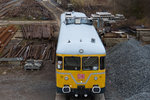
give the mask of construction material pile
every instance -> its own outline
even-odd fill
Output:
[[[23,58],[25,60],[29,59],[40,60],[54,60],[55,54],[55,42],[53,42],[49,43],[39,44],[27,43],[23,45],[12,46],[2,57],[3,58]]]
[[[12,26],[4,27],[0,27],[0,54],[2,52],[5,47],[9,42],[15,33],[16,33],[17,29],[14,25],[10,25]]]
[[[146,28],[148,29],[144,28],[146,29],[137,29],[137,39],[143,43],[144,44],[150,44],[150,29]]]
[[[103,37],[106,38],[127,38],[127,34],[123,33],[105,33]]]
[[[33,0],[22,0],[20,1],[16,1],[18,2],[17,4],[13,4],[13,7],[12,8],[8,10],[4,10],[5,13],[1,17],[6,19],[9,18],[13,18],[17,19],[15,18],[21,19],[36,20],[36,19],[39,20],[39,19],[42,20],[52,20],[52,15],[50,11],[49,11],[38,2],[39,1]]]
[[[149,98],[147,99],[147,95],[148,93],[150,97],[150,57],[150,45],[148,45],[142,46],[137,40],[131,39],[128,41],[117,45],[109,50],[108,49],[106,60],[107,72],[107,86],[110,87],[114,88],[121,96],[122,97],[126,99],[126,100],[149,100]],[[135,99],[139,97],[142,97],[142,99]],[[111,92],[113,92],[112,90]]]
[[[106,47],[111,47],[115,46],[115,45],[128,40],[128,35],[124,33],[108,33],[104,34],[104,36],[102,38],[103,42]]]
[[[47,24],[45,25],[22,25],[21,27],[23,34],[23,38],[28,39],[48,39],[50,40],[55,37],[54,36],[55,27],[51,25]]]

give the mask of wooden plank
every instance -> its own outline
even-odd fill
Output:
[[[147,42],[149,42],[150,40],[150,36],[142,36],[142,41]]]
[[[117,44],[128,40],[127,38],[104,38],[104,43],[107,47],[111,47]]]

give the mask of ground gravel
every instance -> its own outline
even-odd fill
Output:
[[[144,93],[140,93],[133,96],[125,100],[150,100],[150,93],[142,92]]]
[[[124,98],[126,100],[150,100],[150,45],[141,45],[141,43],[134,39],[130,39],[130,40],[115,46],[107,51],[106,63],[107,69],[107,81],[106,86],[111,87],[116,90],[120,97]],[[107,87],[107,91],[109,91]],[[135,99],[138,98],[140,99]]]

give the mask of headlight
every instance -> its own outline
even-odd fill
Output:
[[[57,65],[57,69],[62,70],[62,61],[58,61]]]
[[[64,79],[67,80],[69,79],[66,75]]]
[[[98,80],[98,76],[97,78],[95,75],[94,80]]]
[[[61,70],[62,68],[62,66],[58,64],[57,67],[57,69]]]

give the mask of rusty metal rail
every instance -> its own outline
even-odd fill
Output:
[[[51,60],[53,62],[55,61],[55,57],[56,43],[54,41],[50,41],[52,42],[41,44],[34,44],[33,42],[29,43],[27,43],[23,45],[12,46],[6,53],[2,55],[2,58],[23,58],[25,60],[29,59],[40,60]]]
[[[2,52],[5,47],[9,42],[13,36],[17,31],[17,29],[14,25],[10,25],[12,26],[4,27],[0,28],[0,54]]]

